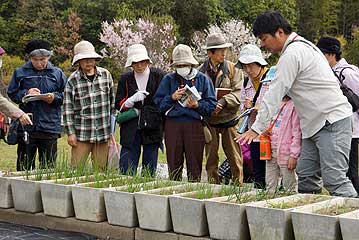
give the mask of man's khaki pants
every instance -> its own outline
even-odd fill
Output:
[[[95,143],[83,142],[77,141],[77,145],[76,147],[72,147],[71,165],[74,167],[78,167],[83,166],[86,162],[90,153],[91,153],[91,157],[94,168],[102,171],[106,169],[108,154],[109,147],[108,146],[108,142],[102,143]]]
[[[205,150],[207,163],[206,164],[206,169],[209,182],[220,183],[220,180],[218,174],[218,166],[219,158],[218,154],[219,144],[219,136],[221,133],[222,143],[222,147],[226,156],[229,161],[232,174],[232,179],[240,184],[243,183],[243,161],[242,152],[239,146],[240,145],[233,140],[237,135],[237,126],[227,128],[217,128],[209,127],[212,135],[212,141],[205,145]]]

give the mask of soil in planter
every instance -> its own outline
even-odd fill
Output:
[[[295,200],[288,201],[282,201],[275,203],[269,202],[267,203],[267,207],[272,208],[282,209],[286,209],[293,208],[310,204],[318,202],[323,201],[330,199],[330,196],[315,195],[307,198],[303,198]]]
[[[120,188],[119,191],[132,193],[141,191],[145,191],[153,189],[162,188],[173,186],[177,184],[171,181],[163,180],[165,181],[159,180],[154,181],[156,182],[151,182],[151,179],[145,179],[146,182],[129,183],[126,187],[127,188]]]
[[[187,195],[184,197],[199,199],[206,199],[220,197],[231,195],[238,191],[238,188],[235,186],[223,186],[218,190],[214,190],[214,187],[212,186],[198,186],[198,188],[194,190],[196,192],[189,195]]]
[[[161,191],[155,194],[159,195],[170,195],[183,193],[188,192],[194,191],[195,187],[194,184],[187,184],[179,188],[166,188],[159,190]]]
[[[291,193],[285,192],[268,193],[267,191],[258,191],[258,192],[254,194],[250,194],[245,192],[242,192],[229,196],[227,201],[229,202],[233,202],[239,204],[247,203],[251,202],[267,200],[277,198],[291,195]]]
[[[92,174],[91,176],[82,176],[73,178],[65,179],[58,179],[54,182],[58,184],[68,185],[84,183],[89,182],[93,182],[95,178]],[[104,179],[103,177],[102,180]]]
[[[336,204],[334,205],[328,206],[313,212],[314,213],[322,215],[334,216],[339,215],[350,212],[354,211],[358,209],[358,207],[353,207],[342,205],[341,206]]]

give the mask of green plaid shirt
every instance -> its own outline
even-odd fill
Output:
[[[79,70],[72,73],[68,80],[65,91],[63,110],[63,118],[65,129],[67,134],[76,134],[77,140],[89,142],[93,143],[98,142],[106,142],[110,137],[111,132],[110,127],[110,119],[111,113],[114,113],[114,99],[115,99],[113,87],[114,87],[112,77],[109,71],[103,68],[96,67],[96,74],[92,82],[89,78]]]

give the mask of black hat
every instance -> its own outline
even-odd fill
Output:
[[[30,54],[33,51],[37,49],[45,49],[49,51],[51,51],[51,47],[50,43],[44,40],[40,40],[36,39],[28,42],[24,50],[26,54]]]
[[[318,48],[324,53],[330,53],[337,54],[341,54],[341,45],[338,39],[337,39],[333,37],[321,37],[318,42],[317,45]]]

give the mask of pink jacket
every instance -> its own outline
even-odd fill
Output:
[[[288,162],[289,157],[294,157],[292,158],[298,159],[300,155],[301,147],[301,137],[300,120],[298,115],[295,109],[293,101],[289,100],[286,104],[284,108],[283,115],[281,116],[281,120],[279,125],[275,130],[277,134],[277,163],[281,165],[285,165],[289,163]]]

